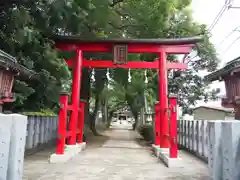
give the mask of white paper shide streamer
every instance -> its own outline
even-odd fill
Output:
[[[170,70],[168,76],[168,78],[173,78],[174,74],[174,70]]]
[[[91,78],[94,83],[95,81],[95,70],[93,69],[92,71]]]
[[[109,69],[108,67],[106,75],[108,83],[107,82],[107,87],[109,90],[110,86],[110,83],[109,83],[111,79],[110,76]]]
[[[131,75],[130,69],[128,69],[128,82],[130,83],[132,78]]]
[[[145,77],[145,81],[144,81],[146,85],[148,82],[147,71],[146,69],[144,73]]]

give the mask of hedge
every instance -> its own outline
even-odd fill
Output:
[[[30,116],[56,116],[58,115],[54,112],[50,110],[46,109],[43,109],[38,112],[22,112],[23,115]]]
[[[146,125],[142,125],[138,127],[138,131],[141,136],[147,141],[149,141],[153,142],[154,140],[153,126],[150,124],[144,124]]]

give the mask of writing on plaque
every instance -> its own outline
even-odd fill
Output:
[[[114,57],[113,60],[114,64],[126,64],[128,61],[128,49],[127,45],[121,44],[117,44],[119,45],[114,45],[113,49],[113,53]]]

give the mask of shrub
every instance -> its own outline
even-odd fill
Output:
[[[138,129],[139,134],[147,141],[149,141],[153,142],[154,140],[153,126],[150,124],[146,124],[139,126]]]
[[[24,112],[21,114],[28,116],[56,116],[58,115],[54,112],[48,109],[41,109],[40,112]]]

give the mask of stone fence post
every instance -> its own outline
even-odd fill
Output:
[[[7,114],[9,115],[0,114],[0,137],[1,141],[0,146],[0,179],[3,180],[18,180],[22,179],[23,175],[23,169],[24,155],[26,139],[27,129],[27,116],[22,115],[18,114]]]

